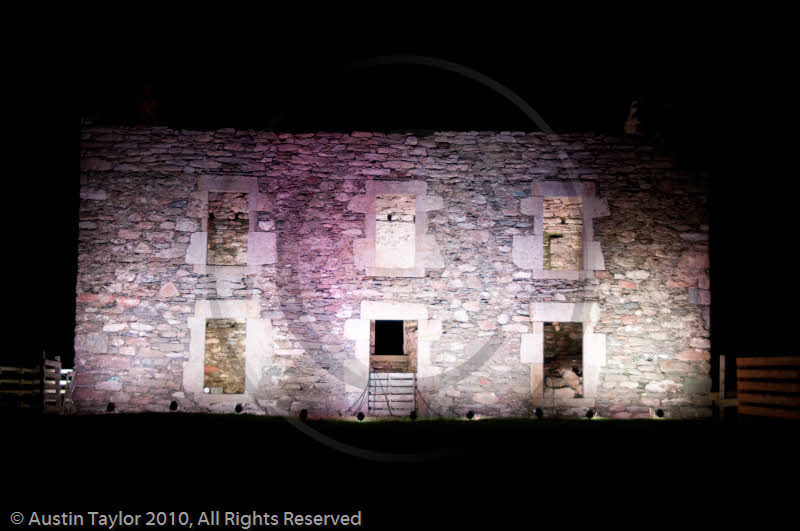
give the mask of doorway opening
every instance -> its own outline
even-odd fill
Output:
[[[583,323],[577,322],[545,322],[543,326],[544,336],[544,392],[546,398],[562,399],[579,398],[583,397]]]
[[[416,382],[418,338],[418,320],[371,320],[370,325],[370,360],[368,390],[368,407],[370,415],[406,416],[416,411]]]

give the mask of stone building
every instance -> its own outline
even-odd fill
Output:
[[[118,411],[167,411],[173,401],[181,411],[234,411],[287,415],[306,409],[311,416],[408,414],[462,417],[469,409],[481,416],[529,416],[539,407],[548,415],[579,416],[591,409],[606,417],[647,418],[659,409],[675,419],[710,415],[710,354],[707,184],[637,138],[614,138],[588,134],[441,132],[428,135],[357,133],[280,134],[224,129],[212,132],[177,131],[166,128],[88,128],[83,130],[75,351],[76,406],[83,412],[104,411],[111,401]]]

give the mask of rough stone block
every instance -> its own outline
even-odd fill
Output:
[[[439,269],[444,268],[445,264],[438,244],[434,236],[430,234],[425,234],[422,244],[417,247],[419,252],[418,259],[425,268],[430,269]]]
[[[584,211],[586,216],[590,218],[602,217],[610,215],[607,199],[594,196],[584,197]]]
[[[347,210],[350,211],[360,213],[367,213],[368,207],[370,201],[369,197],[365,194],[359,194],[350,199],[347,206]]]
[[[363,269],[370,266],[375,263],[375,248],[374,239],[365,238],[353,239],[353,246],[354,264],[357,269]]]
[[[270,211],[272,207],[272,203],[271,196],[267,194],[259,193],[251,194],[248,207],[250,212]]]
[[[105,353],[108,351],[107,336],[101,333],[90,333],[86,334],[76,334],[75,339],[75,350],[92,354],[93,353]]]
[[[684,382],[683,388],[684,392],[689,393],[709,393],[711,389],[711,378],[708,376],[697,378],[687,378]]]
[[[521,198],[520,203],[520,211],[523,215],[534,216],[543,216],[543,197],[534,197]]]
[[[428,195],[417,198],[417,203],[416,210],[419,212],[424,212],[438,210],[442,209],[444,205],[442,197],[438,196]]]

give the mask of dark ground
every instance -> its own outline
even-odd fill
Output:
[[[111,414],[96,416],[17,416],[5,423],[4,484],[13,486],[2,503],[12,510],[87,511],[219,511],[320,513],[328,510],[361,512],[374,529],[451,522],[518,523],[550,516],[574,524],[581,518],[631,517],[638,510],[652,510],[652,518],[689,518],[694,524],[730,513],[711,501],[720,496],[740,511],[751,512],[768,503],[780,512],[782,500],[795,495],[787,486],[798,474],[796,424],[758,421],[737,422],[654,420],[538,420],[534,419],[419,421],[300,421],[243,415]],[[46,503],[37,492],[44,481],[48,485]],[[341,452],[322,440],[349,447]]]

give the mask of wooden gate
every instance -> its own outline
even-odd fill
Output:
[[[375,416],[407,416],[413,411],[417,411],[416,396],[416,373],[403,373],[371,372],[369,376],[368,389],[368,414]]]
[[[785,356],[781,357],[753,357],[737,358],[737,384],[738,414],[744,415],[767,416],[788,419],[800,420],[800,356]]]

